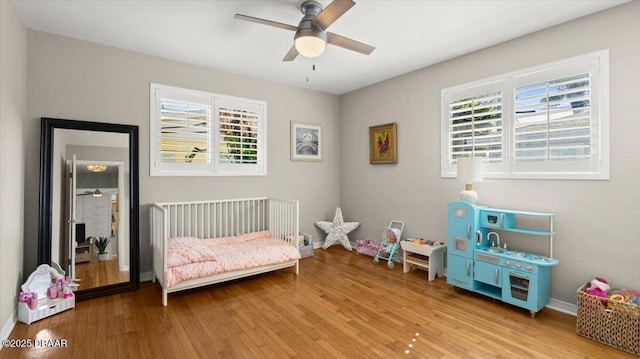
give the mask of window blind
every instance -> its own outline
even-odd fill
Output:
[[[267,102],[151,83],[150,88],[150,176],[262,176],[267,174]]]
[[[590,161],[592,144],[591,101],[591,80],[589,72],[577,75],[515,87],[514,92],[514,126],[515,162],[563,161]]]
[[[487,178],[570,179],[609,179],[609,58],[607,49],[484,79],[441,90],[441,154],[441,176],[455,178],[457,170],[457,157],[464,155],[485,156],[484,173]]]
[[[258,160],[260,140],[259,134],[260,124],[260,113],[251,111],[238,109],[230,107],[219,107],[218,111],[219,123],[218,135],[219,137],[219,162],[224,163],[257,164]]]
[[[457,157],[469,155],[484,156],[486,162],[501,162],[503,155],[502,139],[503,131],[503,96],[502,91],[494,91],[484,94],[456,99],[449,104],[449,163],[457,163]]]
[[[166,163],[211,163],[211,106],[206,104],[163,98],[160,102],[160,126],[158,148],[159,161]]]

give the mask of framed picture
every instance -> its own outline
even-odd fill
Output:
[[[322,128],[320,124],[297,122],[292,121],[290,134],[291,136],[291,161],[322,161]]]
[[[370,164],[384,164],[397,163],[397,125],[395,122],[387,124],[369,127]]]

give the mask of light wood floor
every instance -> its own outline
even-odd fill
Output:
[[[290,269],[197,290],[169,295],[168,308],[161,305],[161,290],[157,284],[143,283],[139,291],[78,302],[76,308],[29,325],[18,323],[10,335],[10,339],[66,339],[68,348],[20,350],[5,347],[0,353],[1,358],[342,358],[638,358],[633,355],[578,336],[575,332],[575,317],[544,308],[533,320],[528,311],[461,290],[453,290],[443,277],[427,283],[426,272],[418,270],[403,275],[400,264],[390,271],[384,263],[375,265],[370,257],[347,252],[335,245],[326,251],[316,250],[314,257],[301,260],[299,276],[294,275]]]
[[[82,279],[80,280],[78,290],[97,287],[129,281],[129,271],[119,271],[118,268],[117,257],[113,257],[112,259],[105,261],[98,261],[76,264],[76,278]]]

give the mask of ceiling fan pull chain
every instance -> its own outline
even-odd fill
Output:
[[[314,57],[312,67],[312,71],[314,71],[314,73],[316,68],[315,63],[315,59]],[[306,82],[309,82],[309,77],[307,74],[306,78]]]

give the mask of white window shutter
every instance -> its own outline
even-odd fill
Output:
[[[513,170],[519,173],[549,171],[560,173],[591,172],[594,143],[594,130],[597,134],[597,126],[592,117],[591,74],[587,72],[574,75],[518,86],[514,90],[514,147]]]
[[[456,99],[449,104],[449,144],[451,151],[449,160],[454,163],[458,157],[472,155],[485,157],[486,162],[502,162],[503,106],[503,96],[501,90],[470,97]]]
[[[609,179],[608,51],[604,50],[580,56],[442,90],[442,177],[456,177],[456,158],[460,156],[476,155],[485,156],[485,178],[504,178],[587,179]]]
[[[237,174],[252,172],[256,174],[266,174],[266,112],[264,104],[238,100],[231,98],[216,99],[215,111],[216,115],[216,143],[217,155],[215,159],[215,165],[217,169]]]
[[[266,103],[257,101],[155,84],[151,84],[150,133],[150,175],[192,176],[211,175],[266,175]]]
[[[177,163],[211,163],[211,106],[207,104],[196,103],[166,98],[161,98],[159,123],[160,127],[159,135],[160,139],[159,158],[160,162]]]

